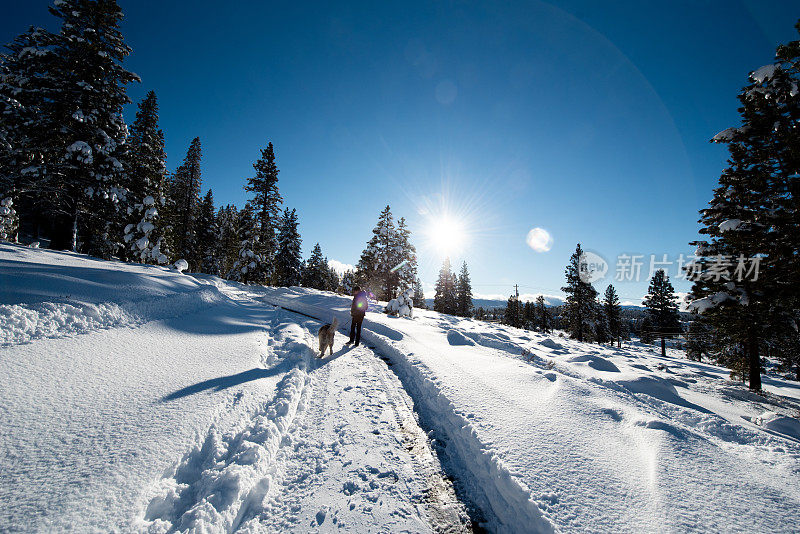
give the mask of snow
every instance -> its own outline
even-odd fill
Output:
[[[348,330],[350,297],[307,289],[247,286],[204,275],[190,276],[165,267],[106,262],[79,255],[0,244],[0,328],[4,341],[0,366],[5,382],[0,394],[4,423],[0,428],[0,524],[11,530],[102,532],[463,531],[473,525],[494,532],[610,531],[792,532],[800,497],[800,383],[765,374],[763,396],[729,380],[727,368],[688,360],[671,348],[663,358],[651,347],[632,342],[620,348],[581,343],[563,337],[416,310],[413,318],[386,315],[380,303],[367,313],[360,348],[345,347],[343,335],[336,336],[333,356],[315,358],[316,330],[334,314]]]
[[[754,81],[758,83],[762,83],[766,80],[772,78],[779,67],[779,65],[775,64],[770,64],[761,67],[750,74],[750,76]]]
[[[76,141],[66,148],[68,153],[73,154],[77,153],[77,160],[87,164],[91,164],[93,160],[92,149],[86,142],[82,141]]]
[[[792,530],[800,497],[800,488],[793,482],[800,473],[800,442],[752,422],[768,409],[796,423],[800,397],[800,383],[765,376],[766,397],[752,394],[742,385],[728,380],[728,369],[687,360],[682,353],[670,349],[665,359],[639,343],[620,349],[582,343],[498,325],[454,318],[420,310],[411,321],[368,312],[361,338],[387,356],[417,405],[422,421],[436,429],[458,467],[459,478],[486,515],[490,531],[568,530],[591,531],[712,531]],[[333,309],[346,318],[348,299],[295,288],[265,290],[264,300],[311,315]],[[454,331],[476,342],[473,346],[450,344]]]
[[[320,360],[313,357],[314,335],[321,323],[251,300],[248,286],[226,283],[214,277],[191,277],[163,267],[106,262],[79,255],[0,244],[0,304],[33,307],[109,303],[119,295],[119,311],[137,319],[78,329],[47,328],[56,334],[13,340],[3,348],[0,363],[5,385],[0,390],[3,424],[0,428],[0,525],[12,531],[145,532],[200,530],[207,532],[282,530],[305,531],[312,520],[320,528],[365,532],[378,524],[388,531],[430,532],[438,525],[469,524],[469,518],[443,474],[427,436],[418,428],[409,399],[385,363],[366,347],[350,350],[343,347],[344,336],[337,336],[334,356]],[[173,308],[180,297],[198,304],[193,308]],[[2,320],[0,330],[5,336],[8,323]],[[206,293],[217,296],[209,301],[199,296]]]
[[[701,314],[709,310],[718,306],[722,303],[735,298],[726,292],[718,292],[714,294],[691,302],[687,306],[687,311],[694,312]]]
[[[739,219],[731,219],[723,222],[719,224],[719,228],[720,232],[734,231],[738,229],[742,226],[743,222]]]
[[[711,140],[715,142],[720,142],[729,141],[734,138],[732,137],[738,132],[738,128],[728,128],[716,134]]]
[[[188,262],[184,259],[178,259],[173,265],[174,269],[179,272],[182,272],[188,269]]]
[[[389,301],[384,309],[387,313],[394,316],[409,317],[413,315],[413,301],[414,289],[407,289],[396,298]]]

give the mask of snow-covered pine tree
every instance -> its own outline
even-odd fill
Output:
[[[254,214],[252,206],[248,202],[239,214],[239,234],[241,239],[236,260],[228,274],[227,278],[244,283],[259,283],[264,279],[260,267],[264,263],[257,253],[260,230],[259,224]]]
[[[547,309],[544,296],[539,295],[536,300],[536,329],[542,332],[546,333],[550,332],[552,323],[549,311]]]
[[[316,243],[309,258],[305,263],[305,267],[303,271],[303,286],[323,290],[328,290],[330,285],[329,278],[329,267],[326,259],[323,255],[320,245]]]
[[[620,313],[621,311],[619,298],[613,285],[609,284],[604,293],[602,304],[602,308],[605,318],[611,340],[611,345],[616,340],[619,346],[621,343],[621,318]]]
[[[267,148],[261,150],[261,158],[252,165],[256,172],[255,176],[249,178],[244,190],[253,193],[251,203],[257,227],[258,239],[253,243],[257,245],[256,257],[260,263],[250,274],[255,277],[253,281],[267,283],[272,279],[274,267],[273,263],[277,249],[276,234],[280,219],[282,199],[277,185],[279,171],[276,165],[273,144],[269,142]]]
[[[201,186],[201,160],[202,156],[200,139],[196,137],[191,142],[184,161],[175,172],[170,181],[170,207],[169,211],[171,218],[172,234],[174,242],[174,257],[184,259],[190,264],[190,270],[197,271],[201,262],[196,231],[196,223],[199,213]]]
[[[564,306],[564,312],[568,330],[571,336],[579,341],[583,341],[593,336],[592,327],[596,314],[595,308],[596,304],[597,292],[589,282],[584,281],[581,275],[581,266],[584,254],[579,242],[565,271],[566,281],[566,286],[561,288],[567,295]]]
[[[392,269],[397,279],[397,286],[401,292],[413,287],[417,276],[417,258],[415,246],[411,242],[411,232],[405,220],[402,216],[398,222],[396,236],[397,240],[396,251],[396,261],[398,262]]]
[[[135,120],[130,129],[129,148],[125,162],[126,172],[128,179],[128,223],[125,230],[126,253],[123,258],[144,263],[164,264],[169,261],[170,252],[166,240],[167,222],[163,216],[166,200],[166,155],[164,145],[164,135],[158,124],[158,106],[155,92],[150,91],[139,104]]]
[[[275,285],[287,287],[300,285],[301,279],[301,239],[298,229],[298,220],[296,210],[286,208],[283,214],[277,239],[278,246],[275,258]]]
[[[698,260],[688,267],[696,280],[692,289],[690,310],[703,314],[714,330],[715,351],[728,358],[740,355],[745,359],[740,367],[749,377],[749,389],[761,390],[761,354],[774,334],[792,327],[800,298],[800,210],[797,199],[800,194],[800,134],[797,123],[800,112],[800,40],[778,46],[775,62],[750,72],[750,83],[739,93],[741,126],[727,129],[717,134],[711,141],[727,144],[730,156],[708,208],[701,211],[701,233],[709,236],[709,241],[696,241]],[[754,260],[758,262],[757,277],[752,269]],[[744,277],[738,267],[746,263]],[[719,265],[723,260],[733,265]],[[800,21],[795,27],[800,31]]]
[[[356,274],[354,270],[347,270],[342,274],[340,287],[342,292],[348,295],[352,295],[357,283],[356,280]]]
[[[220,275],[221,269],[219,254],[219,242],[220,232],[216,217],[212,190],[210,188],[202,200],[199,208],[196,223],[195,235],[197,235],[199,255],[199,271],[205,273],[215,275]]]
[[[473,305],[472,300],[472,291],[470,278],[468,268],[466,262],[464,261],[457,279],[456,288],[456,315],[464,317],[471,317]]]
[[[220,208],[217,214],[217,222],[219,229],[219,239],[217,249],[217,257],[219,258],[220,272],[226,277],[231,271],[238,258],[239,248],[241,242],[239,224],[239,213],[237,209],[234,205],[230,204]]]
[[[60,248],[67,248],[69,241],[69,225],[63,224],[65,219],[71,220],[71,212],[66,205],[65,184],[47,171],[47,163],[53,159],[59,143],[52,98],[47,97],[53,92],[56,84],[51,74],[57,70],[53,65],[56,58],[52,51],[54,36],[43,29],[31,28],[7,46],[8,52],[0,55],[0,198],[14,197],[24,223],[31,227],[42,228],[52,237],[52,221],[58,218],[64,227]]]
[[[452,271],[449,258],[445,258],[438,277],[435,287],[434,304],[433,309],[441,313],[455,315],[457,311],[456,276]]]
[[[31,47],[19,51],[27,58],[21,64],[4,66],[8,72],[18,66],[25,70],[32,66],[40,70],[30,79],[13,75],[4,77],[2,93],[24,86],[18,96],[24,100],[19,111],[33,120],[28,123],[17,123],[18,116],[9,118],[12,125],[23,130],[13,133],[12,139],[25,141],[12,149],[16,169],[36,186],[33,194],[47,196],[49,213],[57,217],[55,231],[71,226],[71,249],[77,250],[79,226],[84,234],[84,248],[91,253],[107,257],[121,249],[125,213],[119,209],[127,190],[121,162],[124,158],[127,131],[121,108],[129,102],[125,89],[126,84],[139,80],[138,76],[124,69],[121,64],[130,51],[119,29],[122,13],[115,0],[56,0],[49,11],[63,22],[58,35],[37,29],[25,35]],[[52,244],[61,245],[57,238]]]
[[[373,290],[379,300],[389,300],[395,296],[395,292],[398,286],[398,277],[395,268],[403,261],[393,217],[389,205],[381,213],[377,224],[373,230],[373,235],[362,254],[357,266],[357,276],[360,284]]]
[[[427,306],[421,281],[417,276],[414,283],[414,292],[413,299],[414,307],[418,309],[427,309]]]
[[[0,240],[15,242],[17,241],[18,219],[16,212],[13,207],[13,201],[11,197],[7,197],[0,200]]]
[[[648,293],[644,298],[643,303],[651,319],[654,328],[661,340],[661,346],[662,356],[666,356],[665,339],[673,336],[680,332],[680,322],[674,289],[667,274],[662,268],[654,273],[649,286]]]
[[[331,267],[328,261],[328,257],[325,257],[325,261],[327,268],[326,286],[326,290],[333,292],[339,291],[341,287],[341,278],[337,271]]]

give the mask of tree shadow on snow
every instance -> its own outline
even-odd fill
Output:
[[[255,368],[235,374],[202,381],[175,391],[161,398],[161,402],[168,402],[182,398],[205,391],[210,390],[217,392],[248,382],[282,374],[288,371],[296,362],[288,359],[271,368]]]

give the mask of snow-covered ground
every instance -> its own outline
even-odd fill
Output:
[[[0,531],[153,532],[194,529],[206,532],[346,529],[362,533],[379,524],[381,531],[426,531],[451,525],[456,532],[470,521],[415,420],[410,401],[385,363],[368,349],[343,350],[344,337],[337,337],[334,355],[321,360],[314,358],[315,333],[321,323],[251,300],[246,287],[183,275],[165,268],[99,261],[83,256],[0,244],[0,369],[5,380],[0,392]]]
[[[517,531],[575,530],[584,531],[795,531],[800,497],[800,383],[765,376],[766,395],[759,396],[728,380],[728,370],[712,365],[687,361],[679,351],[662,358],[652,347],[630,346],[620,349],[575,342],[559,337],[416,310],[414,320],[371,313],[367,315],[365,339],[389,357],[418,407],[424,424],[438,430],[459,472],[463,490],[485,513],[490,529]],[[348,299],[303,289],[264,289],[263,300],[323,318],[333,308],[346,321]]]
[[[311,290],[244,286],[211,277],[194,277],[159,267],[100,261],[78,255],[0,244],[0,411],[0,531],[266,532],[285,531],[465,531],[477,524],[492,531],[519,532],[578,531],[795,531],[800,507],[800,383],[765,376],[766,395],[755,395],[728,379],[727,369],[686,360],[679,351],[662,358],[650,347],[631,345],[617,349],[417,310],[412,320],[368,312],[363,335],[367,347],[344,348],[345,335],[337,336],[333,356],[315,359],[316,330],[336,313],[347,332],[349,298]]]

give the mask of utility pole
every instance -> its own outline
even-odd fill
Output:
[[[518,284],[515,284],[515,297],[517,301],[519,298]]]

